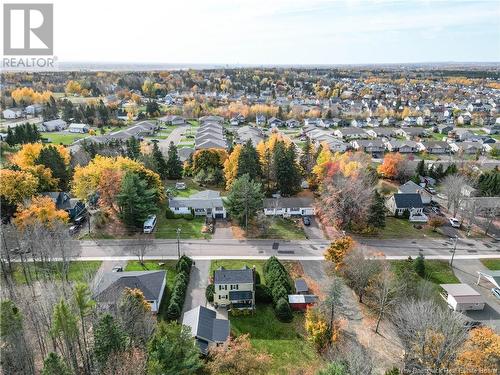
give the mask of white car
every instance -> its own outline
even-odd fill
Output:
[[[452,227],[456,228],[460,228],[461,224],[460,226],[460,221],[458,219],[454,218],[450,218],[449,221]]]

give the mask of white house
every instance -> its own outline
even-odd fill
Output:
[[[73,123],[69,125],[68,130],[69,132],[74,133],[88,133],[90,129],[90,126],[86,124],[79,124]]]
[[[194,194],[187,198],[178,197],[170,198],[169,201],[169,208],[175,214],[189,214],[193,211],[195,216],[202,216],[211,217],[215,219],[225,219],[227,216],[222,197],[220,196],[220,192],[211,190],[207,190]]]
[[[427,216],[423,212],[424,206],[420,194],[416,193],[398,193],[392,195],[386,202],[386,207],[389,211],[389,212],[395,216],[403,216],[407,211],[409,214],[409,220],[412,222],[427,222]]]
[[[234,270],[221,267],[214,271],[213,279],[214,281],[214,305],[224,307],[239,309],[253,309],[255,305],[255,270],[245,266],[241,269]]]
[[[22,117],[23,112],[22,108],[11,108],[3,110],[2,114],[5,119],[14,119]]]
[[[284,217],[299,216],[315,216],[315,211],[313,205],[313,199],[306,197],[280,197],[278,198],[269,198],[264,200],[264,214],[267,216],[280,216]]]
[[[441,284],[440,286],[444,291],[441,295],[450,307],[452,309],[455,311],[480,310],[484,310],[485,302],[483,298],[480,293],[475,290],[467,284]]]
[[[54,120],[46,121],[42,123],[41,127],[43,132],[44,131],[50,132],[55,131],[59,131],[63,130],[67,128],[67,124],[64,120],[60,119],[56,119]]]

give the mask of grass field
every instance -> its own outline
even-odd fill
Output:
[[[46,138],[49,139],[49,142],[54,144],[58,144],[69,145],[76,141],[76,140],[84,138],[90,136],[87,134],[74,133],[64,132],[42,132],[41,134],[42,138]]]
[[[318,355],[312,345],[304,338],[303,334],[304,318],[303,314],[295,313],[292,323],[284,323],[277,320],[271,305],[257,305],[255,313],[249,316],[230,316],[231,326],[232,333],[237,336],[248,333],[253,347],[259,351],[264,352],[272,356],[270,374],[275,374],[304,373],[300,371],[320,366],[320,360]]]
[[[176,197],[187,197],[191,196],[191,195],[199,192],[200,190],[199,186],[190,179],[184,179],[180,181],[185,183],[187,188],[184,190],[179,190],[175,189],[175,185],[177,181],[167,181],[166,185],[166,189],[170,189]]]
[[[460,283],[459,279],[455,276],[451,267],[449,266],[448,261],[434,260],[425,260],[425,279],[437,285],[442,284],[447,284]],[[414,270],[414,262],[409,262],[405,260],[400,261],[391,261],[391,267],[395,273],[395,274],[400,276],[405,274],[405,271],[418,277]]]
[[[177,273],[176,268],[175,270],[176,261],[170,260],[149,260],[144,262],[144,265],[141,265],[139,261],[129,261],[125,267],[125,271],[142,271],[163,270],[167,270],[167,281],[166,286],[160,306],[158,316],[166,320],[166,311],[168,307],[169,302],[175,277]],[[161,262],[164,265],[160,265]]]
[[[483,265],[489,269],[490,270],[500,270],[500,259],[482,259],[481,261]]]
[[[295,221],[290,219],[276,218],[271,218],[265,228],[256,237],[264,239],[277,239],[296,240],[305,239],[305,233],[303,228],[299,221]]]
[[[183,218],[171,219],[166,218],[163,210],[158,216],[158,221],[155,233],[155,238],[162,239],[173,239],[177,238],[177,228],[181,228],[180,239],[196,239],[211,238],[210,234],[201,233],[201,230],[205,222],[205,218],[196,218],[189,220]]]
[[[62,263],[60,262],[43,263],[38,262],[34,264],[30,262],[26,264],[26,273],[29,279],[42,281],[45,279],[49,279],[62,280]],[[100,267],[102,261],[74,261],[69,263],[68,277],[69,281],[78,282],[89,282]],[[13,266],[13,278],[15,283],[20,284],[26,284],[26,277],[21,264],[16,262]]]
[[[413,226],[414,224],[405,219],[400,219],[392,217],[386,217],[386,227],[380,230],[376,237],[381,238],[387,239],[396,238],[420,238],[426,236],[437,238],[442,237],[439,233],[433,232],[431,228],[424,224],[422,229],[418,229]]]

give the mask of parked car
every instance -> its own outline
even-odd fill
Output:
[[[150,215],[146,221],[144,223],[143,228],[143,232],[146,233],[152,233],[156,225],[157,220],[156,215]]]
[[[72,225],[69,229],[69,234],[72,235],[76,234],[80,228],[80,225]]]
[[[460,228],[461,224],[460,226],[460,221],[458,219],[454,218],[450,218],[449,221],[452,227],[456,228]]]
[[[432,187],[428,187],[426,188],[428,192],[434,195],[435,193],[436,195],[436,190]]]
[[[86,218],[85,216],[78,216],[80,217],[75,218],[74,223],[75,225],[79,226],[81,225],[85,222]]]
[[[498,299],[500,299],[500,288],[492,288],[491,291],[494,296]]]
[[[311,224],[311,219],[309,217],[305,216],[301,219],[303,220],[303,224],[306,226],[312,225]]]
[[[187,188],[186,183],[182,182],[176,182],[175,188],[178,190],[185,190]]]
[[[123,267],[119,266],[115,266],[112,268],[112,272],[123,272]]]

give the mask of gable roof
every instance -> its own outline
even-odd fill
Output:
[[[304,279],[296,279],[295,282],[295,288],[297,293],[303,292],[307,292],[309,289]]]
[[[166,271],[161,270],[159,271],[138,271],[116,272],[107,272],[103,274],[101,279],[95,289],[94,296],[96,300],[104,302],[104,301],[115,302],[120,298],[125,288],[135,289],[136,288],[142,291],[146,300],[150,301],[155,300],[159,301],[161,298],[161,291],[166,275]]]
[[[309,197],[281,197],[279,198],[270,198],[264,199],[264,208],[292,208],[309,207],[313,207],[313,199]]]
[[[182,324],[185,326],[190,327],[192,336],[196,337],[198,345],[202,353],[206,353],[208,346],[208,342],[225,342],[229,336],[230,330],[230,322],[226,319],[216,319],[216,312],[203,306],[198,306],[184,313]]]
[[[423,208],[423,205],[422,200],[420,194],[416,193],[399,193],[393,195],[396,205],[397,208],[400,209]]]
[[[224,284],[233,283],[237,284],[242,283],[254,283],[254,275],[253,270],[247,267],[237,270],[229,269],[225,269],[222,267],[214,271],[214,284]]]

